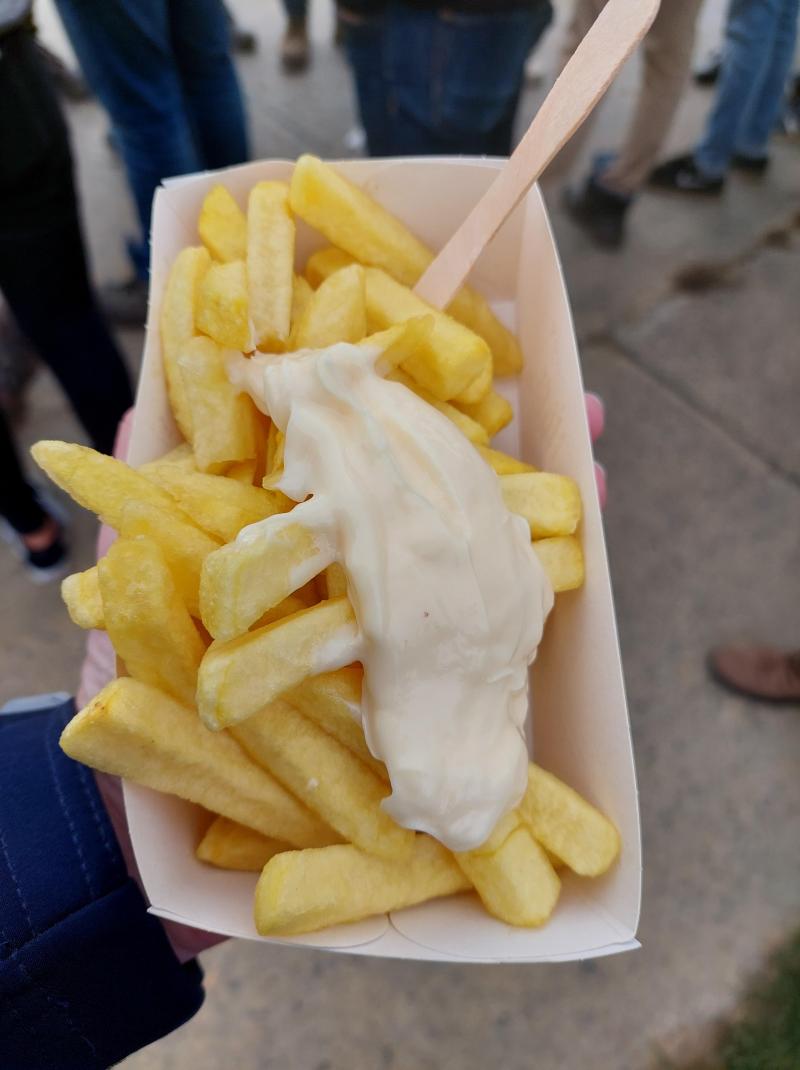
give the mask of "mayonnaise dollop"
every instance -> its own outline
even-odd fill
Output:
[[[453,850],[467,850],[483,844],[499,819],[519,801],[525,789],[528,758],[524,733],[528,702],[528,665],[533,661],[553,599],[552,589],[532,548],[527,523],[504,507],[497,476],[452,423],[402,385],[382,379],[374,370],[378,351],[339,343],[326,350],[230,361],[228,374],[285,433],[284,470],[279,489],[298,503],[313,494],[320,536],[332,539],[347,573],[349,594],[360,629],[365,680],[361,713],[368,746],[387,765],[393,793],[382,804],[400,825],[430,833]]]

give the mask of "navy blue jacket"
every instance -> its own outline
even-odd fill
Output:
[[[143,896],[128,874],[91,771],[68,758],[57,745],[60,732],[74,710],[71,701],[57,708],[21,715],[0,715],[0,1065],[5,1070],[101,1070],[180,1026],[197,1011],[203,1000],[202,973],[196,962],[180,965],[157,918],[147,914]]]

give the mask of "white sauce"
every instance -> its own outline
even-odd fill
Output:
[[[382,805],[401,825],[430,833],[453,850],[466,850],[484,843],[499,819],[518,803],[525,789],[528,758],[524,735],[528,701],[528,665],[533,661],[554,594],[531,546],[528,525],[505,508],[496,475],[452,423],[402,385],[381,379],[374,369],[377,351],[340,343],[327,349],[278,357],[232,358],[228,369],[232,381],[246,390],[285,434],[283,492],[298,502],[313,494],[320,536],[331,538],[348,577],[348,591],[360,629],[365,677],[362,714],[368,746],[387,765],[393,791]]]

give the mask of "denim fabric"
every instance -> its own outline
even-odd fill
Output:
[[[163,178],[243,162],[248,154],[244,107],[230,51],[230,29],[222,0],[56,0],[56,5],[85,76],[111,118],[114,138],[123,158],[141,226],[142,238],[130,247],[138,275],[146,277],[152,197]]]
[[[527,8],[494,14],[464,14],[448,10],[419,10],[394,2],[374,16],[351,16],[348,20],[346,41],[361,117],[371,155],[485,154],[506,156],[511,151],[513,127],[526,58],[551,20],[552,10],[549,0],[544,0]]]
[[[59,733],[75,709],[72,702],[26,714],[0,714],[0,1034],[0,1063],[11,1070],[101,1070],[179,1026],[195,1013],[202,1002],[202,974],[195,962],[181,967],[158,920],[147,914],[143,897],[127,872],[91,771],[67,758],[58,747]]]
[[[792,61],[797,29],[799,0],[732,0],[727,22],[725,46],[715,105],[708,121],[704,136],[694,153],[696,165],[710,177],[723,177],[735,152],[754,159],[766,155],[769,139],[777,122]]]
[[[283,0],[283,4],[288,18],[295,20],[303,20],[307,18],[308,4],[308,0]]]

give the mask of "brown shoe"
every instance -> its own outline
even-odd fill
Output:
[[[299,72],[307,67],[310,57],[310,44],[305,20],[290,20],[283,38],[281,49],[281,62],[286,72]]]
[[[731,690],[746,697],[773,703],[800,703],[800,651],[788,653],[775,648],[751,646],[717,648],[709,653],[708,660],[709,671],[716,681]]]

